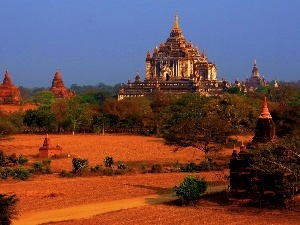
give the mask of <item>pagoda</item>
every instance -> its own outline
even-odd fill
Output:
[[[75,92],[71,90],[66,88],[64,85],[64,83],[60,74],[59,70],[57,69],[52,82],[52,85],[50,89],[53,93],[55,98],[69,98],[75,96]]]
[[[215,63],[208,61],[206,53],[204,50],[200,53],[198,47],[194,47],[192,42],[187,42],[179,25],[179,19],[176,13],[173,26],[171,30],[170,34],[165,43],[161,42],[159,46],[154,47],[153,54],[148,49],[146,56],[146,65],[145,72],[146,72],[144,81],[141,80],[139,73],[136,74],[135,81],[128,80],[127,86],[122,87],[122,91],[118,93],[118,99],[120,100],[126,97],[140,97],[151,94],[159,85],[159,90],[163,93],[172,93],[176,95],[195,92],[206,95],[217,95],[224,91],[229,84],[225,80],[219,81],[217,75],[217,68]]]
[[[253,138],[253,143],[266,143],[271,142],[276,138],[275,129],[275,125],[273,121],[270,113],[269,112],[266,97],[264,99],[264,103],[259,117],[257,122],[255,131],[255,135]]]
[[[253,66],[252,73],[251,77],[246,79],[245,84],[246,90],[249,91],[254,91],[258,88],[262,86],[268,86],[269,84],[265,79],[260,77],[259,70],[257,65],[256,60],[254,60],[254,64]]]
[[[6,70],[4,77],[3,82],[0,86],[0,99],[2,103],[18,103],[20,100],[20,91],[17,86],[14,85],[11,80],[8,70]]]
[[[45,137],[44,141],[43,146],[39,148],[39,153],[41,157],[46,157],[48,158],[52,156],[60,156],[62,153],[62,149],[58,144],[56,147],[52,147],[50,140],[47,133],[46,139]]]

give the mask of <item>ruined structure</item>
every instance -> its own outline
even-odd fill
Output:
[[[206,95],[218,95],[229,86],[226,80],[219,81],[217,77],[217,68],[215,63],[208,61],[205,51],[199,52],[198,47],[194,47],[192,42],[187,42],[179,25],[178,16],[176,14],[174,24],[169,37],[165,43],[160,43],[159,47],[155,47],[152,55],[149,49],[146,56],[146,74],[143,82],[138,72],[134,81],[128,80],[127,86],[121,86],[118,95],[118,99],[120,100],[126,97],[140,97],[151,93],[158,85],[161,92],[179,94],[194,92]]]
[[[40,148],[39,149],[39,153],[41,157],[46,157],[48,158],[52,156],[60,156],[62,153],[62,149],[58,144],[56,147],[52,147],[50,140],[50,139],[47,134],[47,136],[44,140],[43,146]]]
[[[0,101],[3,103],[18,103],[20,100],[20,91],[17,86],[14,85],[11,80],[8,70],[6,70],[4,77],[3,82],[0,86]]]
[[[51,88],[50,89],[53,93],[56,98],[69,98],[75,96],[75,92],[66,88],[64,85],[64,83],[60,74],[59,70],[57,69],[53,79]]]

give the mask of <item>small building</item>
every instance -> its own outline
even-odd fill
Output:
[[[50,140],[50,139],[47,134],[47,136],[44,140],[43,146],[40,148],[39,149],[39,154],[41,157],[45,157],[50,158],[52,156],[60,156],[62,153],[62,149],[58,144],[56,147],[52,147]]]
[[[57,69],[52,82],[52,85],[50,89],[53,93],[55,98],[70,98],[74,96],[75,96],[75,92],[71,90],[66,88],[63,81],[60,73],[58,69]]]
[[[20,100],[20,91],[17,86],[14,85],[11,80],[8,70],[6,70],[4,77],[3,82],[0,86],[0,99],[1,103],[18,103]]]

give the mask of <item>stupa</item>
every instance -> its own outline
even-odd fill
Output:
[[[4,77],[3,82],[0,86],[0,99],[2,103],[18,103],[20,100],[20,91],[17,86],[14,85],[11,80],[8,70],[6,70]]]
[[[59,70],[57,69],[52,82],[52,85],[50,89],[53,93],[56,98],[70,98],[74,96],[75,96],[75,92],[71,90],[66,88],[64,85],[64,83],[60,74]]]
[[[41,157],[46,157],[48,158],[52,156],[60,156],[62,153],[62,149],[58,144],[56,147],[52,147],[50,140],[47,133],[46,139],[45,137],[43,145],[40,149],[39,147],[39,153]]]
[[[275,125],[273,121],[268,109],[267,100],[265,96],[264,101],[264,102],[259,118],[257,122],[255,131],[255,135],[253,138],[253,143],[264,143],[271,142],[276,138],[275,129]]]

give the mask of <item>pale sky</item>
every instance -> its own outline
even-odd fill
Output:
[[[113,85],[117,83],[127,83],[128,78],[133,80],[138,70],[143,80],[145,76],[145,61],[147,50],[152,51],[162,41],[166,41],[172,28],[175,14],[178,13],[180,26],[187,41],[192,41],[200,50],[205,49],[209,61],[216,63],[220,80],[223,76],[232,83],[235,79],[244,80],[250,75],[255,58],[261,74],[268,80],[274,79],[281,80],[299,80],[300,74],[300,0],[251,0],[247,1],[235,0],[204,0],[167,1],[153,0],[112,0],[108,1],[96,0],[8,0],[0,0],[0,80],[5,75],[5,69],[9,70],[13,83],[18,86],[33,87],[50,87],[57,67],[60,71],[67,88],[72,84],[84,85],[88,84],[95,85],[102,83]]]

